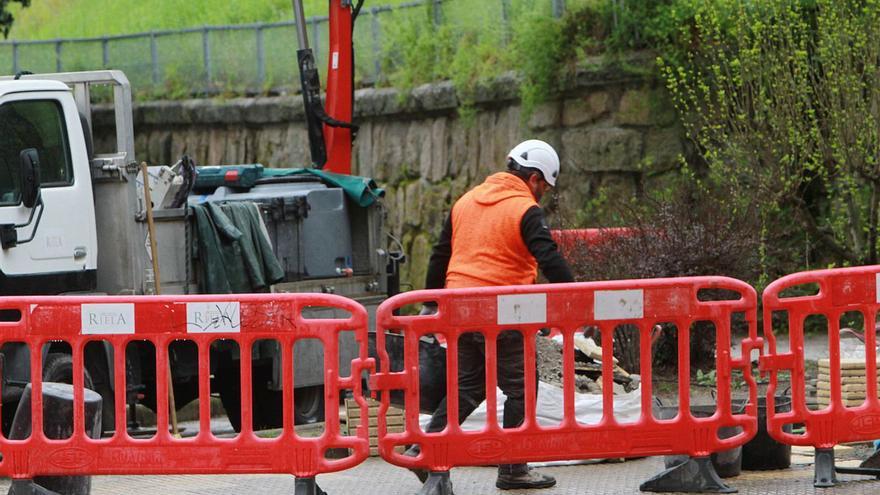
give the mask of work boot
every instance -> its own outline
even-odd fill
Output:
[[[420,468],[408,468],[412,473],[416,475],[420,482],[423,484],[427,481],[429,475],[428,470]],[[417,444],[412,444],[404,453],[405,456],[414,457],[418,457],[420,454],[420,446]]]
[[[551,476],[542,474],[532,470],[527,464],[510,464],[506,465],[499,465],[496,483],[496,487],[503,490],[518,489],[539,489],[554,487],[557,481]]]

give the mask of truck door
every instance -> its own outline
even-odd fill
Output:
[[[95,219],[89,163],[82,126],[74,101],[69,91],[39,91],[31,92],[8,93],[0,97],[0,224],[26,225],[32,211],[21,203],[20,153],[23,149],[34,148],[39,155],[42,205],[43,210],[38,221],[17,229],[18,240],[32,240],[0,250],[0,294],[52,294],[93,289],[95,285],[97,246]]]

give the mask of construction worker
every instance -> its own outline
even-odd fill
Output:
[[[507,171],[494,174],[461,197],[454,205],[430,258],[426,282],[427,289],[535,284],[538,266],[551,283],[573,282],[572,272],[552,239],[542,210],[538,204],[545,193],[556,184],[560,168],[559,156],[550,145],[540,140],[528,140],[512,148],[507,159]],[[515,428],[523,423],[525,402],[523,334],[513,330],[500,333],[497,339],[497,382],[507,398],[504,404],[503,428]],[[481,333],[464,333],[459,340],[459,421],[464,421],[485,399],[485,339]],[[525,464],[499,465],[496,486],[501,489],[548,488],[557,483],[553,477],[533,471]],[[444,398],[431,418],[427,432],[443,431],[447,422],[447,404]],[[427,479],[427,472],[415,472],[423,482]],[[418,455],[418,447],[408,450],[408,455]],[[427,313],[437,309],[427,305],[423,312]]]

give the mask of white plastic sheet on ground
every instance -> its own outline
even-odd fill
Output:
[[[562,388],[541,381],[538,388],[538,397],[536,411],[539,425],[550,427],[559,425],[563,418],[564,401]],[[602,394],[584,394],[575,392],[575,414],[578,422],[582,424],[596,424],[602,419]],[[639,388],[630,392],[614,396],[614,417],[620,423],[629,423],[637,421],[641,414],[641,392]],[[485,400],[465,421],[462,425],[463,430],[478,430],[483,428],[486,423],[487,409]],[[598,460],[575,460],[532,464],[536,466],[565,465],[596,462]],[[503,407],[506,397],[499,388],[496,393],[499,422],[503,416]],[[420,418],[421,427],[425,428],[431,416],[422,414]]]
[[[537,415],[538,423],[543,426],[554,426],[562,423],[564,402],[562,388],[541,381],[538,388]],[[619,423],[636,422],[641,414],[641,392],[639,388],[631,392],[614,396],[614,416]],[[597,424],[602,418],[602,395],[575,393],[575,412],[578,422],[584,424]],[[485,401],[463,423],[462,428],[466,430],[474,430],[481,429],[486,423],[487,409]],[[506,397],[500,389],[497,389],[497,406],[499,421],[503,416],[503,407]],[[427,425],[431,415],[421,415],[420,421],[423,428]]]

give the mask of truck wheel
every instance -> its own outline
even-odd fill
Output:
[[[294,394],[294,418],[296,424],[306,424],[310,423],[323,422],[325,418],[325,412],[324,408],[325,404],[324,388],[321,384],[316,386],[304,387],[295,389]]]
[[[73,384],[73,361],[72,356],[61,353],[49,353],[44,363],[43,370],[43,381]],[[84,386],[91,390],[95,390],[91,376],[88,370],[84,370]]]

